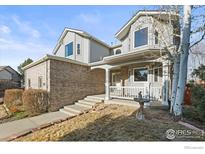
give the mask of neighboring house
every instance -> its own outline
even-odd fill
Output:
[[[65,28],[58,41],[53,53],[55,55],[47,55],[41,59],[28,65],[24,68],[25,72],[26,89],[31,88],[39,88],[47,90],[50,94],[51,110],[56,110],[65,105],[70,104],[88,95],[105,93],[105,99],[108,100],[113,97],[127,99],[131,99],[138,96],[138,92],[142,91],[143,97],[154,100],[158,100],[167,105],[170,93],[171,77],[171,63],[167,59],[167,53],[164,49],[164,44],[158,36],[163,36],[164,41],[166,41],[166,46],[170,46],[174,47],[179,43],[177,39],[170,34],[174,29],[174,27],[178,19],[176,15],[165,12],[151,11],[140,11],[135,15],[116,33],[115,37],[122,43],[114,46],[110,46],[91,35],[83,31],[74,29]],[[173,25],[168,24],[167,21],[171,15]]]
[[[19,73],[9,66],[0,66],[0,97],[2,97],[4,93],[5,89],[15,88],[19,88],[21,85],[21,77]]]

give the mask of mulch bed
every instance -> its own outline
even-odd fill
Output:
[[[169,141],[166,137],[166,131],[169,129],[179,130],[187,128],[173,121],[168,111],[161,110],[157,109],[145,109],[145,120],[143,121],[136,120],[136,115],[137,109],[132,107],[117,105],[109,105],[101,104],[94,109],[87,113],[73,118],[57,124],[51,126],[34,132],[23,137],[16,139],[16,141]],[[204,139],[182,138],[177,138],[173,140],[184,141],[202,140]]]

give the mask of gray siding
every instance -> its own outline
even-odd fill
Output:
[[[28,89],[29,87],[28,83],[28,79],[30,79],[31,83],[31,88],[35,89],[39,89],[38,84],[38,78],[41,77],[42,77],[42,89],[47,90],[49,91],[50,87],[49,89],[50,84],[49,86],[50,81],[49,83],[50,77],[50,69],[49,64],[50,66],[50,61],[46,61],[44,62],[43,62],[37,65],[33,66],[33,67],[26,70],[25,71],[25,88]]]
[[[159,48],[163,46],[164,45],[160,39],[158,44],[155,44],[155,34],[154,36],[155,28],[158,32],[160,36],[161,34],[165,39],[168,45],[172,44],[173,42],[173,37],[169,34],[172,34],[173,28],[173,27],[169,25],[164,22],[154,22],[153,18],[149,16],[141,16],[132,24],[129,32],[126,37],[121,40],[122,42],[122,49],[123,53],[126,53],[142,49],[153,48]],[[148,27],[148,45],[141,46],[136,48],[134,46],[134,32],[141,29],[145,28]]]
[[[78,34],[77,34],[73,32],[68,32],[61,43],[61,44],[58,50],[55,55],[57,56],[64,57],[65,57],[65,47],[68,43],[73,42],[73,55],[72,55],[68,57],[66,58],[68,58],[82,62],[87,63],[89,62],[89,39],[83,37]],[[80,44],[80,54],[77,54],[77,44]]]
[[[6,70],[2,70],[1,72],[0,70],[0,80],[5,80],[3,79],[10,80],[12,79],[12,74]]]
[[[90,40],[90,61],[89,61],[90,63],[99,61],[103,59],[103,57],[111,55],[110,54],[110,49],[100,44],[93,40]]]

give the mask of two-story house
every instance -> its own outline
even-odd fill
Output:
[[[51,100],[51,110],[55,110],[58,109],[64,105],[70,104],[88,95],[105,93],[105,101],[113,98],[134,99],[141,90],[143,97],[153,100],[158,100],[167,105],[169,97],[171,85],[171,63],[167,58],[168,54],[164,47],[176,46],[178,42],[176,38],[171,35],[178,20],[176,14],[154,11],[139,11],[117,32],[115,36],[120,42],[120,44],[111,46],[84,31],[69,28],[65,28],[58,41],[55,47],[52,55],[47,55],[39,60],[25,67],[25,74],[26,88],[39,88],[47,90],[50,94]],[[167,21],[171,19],[172,20],[171,24]]]

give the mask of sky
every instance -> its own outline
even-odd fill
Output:
[[[57,41],[65,27],[72,28],[80,29],[85,31],[91,34],[105,42],[109,44],[113,41],[114,45],[117,41],[114,37],[115,33],[130,19],[135,12],[139,10],[150,9],[154,9],[156,6],[0,6],[0,65],[9,65],[15,69],[26,59],[29,58],[35,60],[39,59],[46,54],[52,54],[53,49],[56,45]]]
[[[117,41],[114,37],[115,33],[139,10],[151,10],[155,9],[160,6],[145,6],[141,5],[135,6],[134,5],[130,6],[36,6],[2,6],[1,4],[0,9],[0,65],[9,65],[17,70],[17,66],[19,66],[25,59],[30,58],[34,60],[39,59],[46,54],[52,54],[53,49],[56,45],[57,41],[65,27],[78,29],[83,30],[93,35],[108,44],[117,43]],[[204,7],[202,11],[199,12],[205,12]],[[199,13],[198,9],[195,13]],[[199,38],[195,35],[195,39]]]

